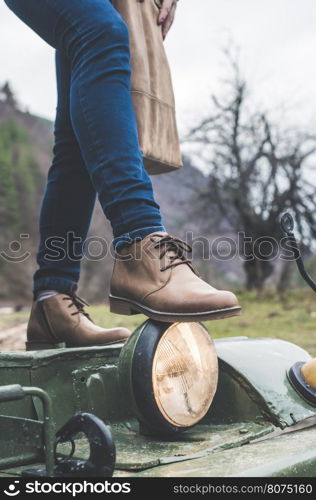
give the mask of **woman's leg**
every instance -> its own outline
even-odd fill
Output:
[[[123,237],[141,238],[155,231],[164,230],[161,219],[159,207],[154,199],[151,182],[143,166],[141,153],[138,143],[136,122],[130,92],[130,77],[131,73],[128,32],[123,20],[108,0],[41,0],[5,0],[13,11],[46,41],[66,55],[71,62],[71,80],[70,105],[72,125],[91,179],[97,193],[105,214],[111,222],[116,243]]]
[[[88,231],[93,210],[96,194],[82,157],[80,149],[72,128],[70,116],[70,100],[71,66],[67,56],[57,50],[56,55],[56,66],[58,97],[55,131],[54,160],[48,174],[48,182],[42,206],[40,220],[40,247],[38,253],[39,268],[34,277],[34,294],[35,298],[27,329],[27,349],[34,350],[61,347],[80,347],[92,345],[104,345],[110,343],[124,341],[131,333],[125,328],[104,329],[92,322],[83,309],[83,302],[74,294],[79,277],[80,263],[82,256],[83,245]],[[53,248],[58,258],[52,259],[47,256],[49,246]],[[42,294],[38,295],[42,290],[51,291]]]
[[[56,51],[56,68],[58,99],[54,135],[55,133],[54,157],[48,176],[48,182],[41,209],[40,220],[40,244],[37,259],[39,267],[34,276],[34,295],[41,290],[56,290],[67,294],[75,290],[75,284],[79,279],[80,263],[82,256],[83,244],[86,238],[92,215],[96,194],[81,154],[80,148],[72,128],[70,116],[70,100],[71,68],[69,59],[61,51]]]
[[[70,105],[72,125],[91,179],[98,195],[105,214],[110,219],[117,242],[124,236],[143,240],[128,247],[128,259],[117,260],[112,279],[111,290],[112,311],[125,313],[142,312],[155,319],[167,321],[189,321],[210,319],[238,314],[240,309],[236,297],[230,292],[216,290],[201,280],[194,274],[191,264],[183,255],[184,243],[158,231],[163,231],[159,207],[154,199],[151,182],[143,167],[130,91],[130,62],[128,33],[126,25],[108,0],[5,0],[12,9],[50,44],[64,53],[71,62],[71,75]],[[149,256],[145,251],[148,244],[151,250]]]

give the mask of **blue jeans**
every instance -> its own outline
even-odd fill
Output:
[[[34,294],[43,289],[53,289],[65,293],[70,293],[75,290],[79,277],[84,242],[88,231],[95,201],[97,195],[106,216],[111,222],[116,247],[128,240],[141,239],[155,231],[164,231],[159,207],[154,198],[151,181],[144,168],[138,142],[137,129],[130,91],[131,72],[128,33],[126,25],[109,0],[4,0],[9,8],[49,44],[56,49],[58,100],[55,128],[55,141],[53,162],[48,174],[48,182],[41,209],[40,220],[40,243],[37,259],[39,267],[34,276]]]

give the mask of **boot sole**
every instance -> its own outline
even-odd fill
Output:
[[[118,341],[109,342],[105,344],[96,344],[88,346],[87,345],[83,346],[73,345],[72,344],[60,343],[52,344],[54,343],[43,343],[28,341],[25,343],[26,347],[26,351],[45,350],[57,349],[66,348],[73,348],[92,347],[111,346],[109,345],[121,344],[125,343],[127,339],[122,339],[124,340],[116,340]]]
[[[239,316],[241,312],[241,307],[237,306],[230,308],[202,312],[200,313],[169,313],[153,310],[137,302],[131,300],[110,295],[109,297],[110,303],[110,312],[122,315],[128,315],[143,314],[152,319],[164,322],[186,322],[222,319],[235,316]]]

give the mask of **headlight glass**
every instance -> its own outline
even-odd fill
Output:
[[[160,339],[153,359],[152,380],[155,400],[160,411],[166,420],[173,425],[186,427],[194,425],[204,417],[210,407],[216,389],[218,368],[216,354],[213,344],[205,328],[200,323],[175,323],[168,328]]]

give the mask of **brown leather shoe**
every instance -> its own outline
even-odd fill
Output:
[[[230,292],[217,290],[198,277],[189,259],[185,258],[184,253],[193,251],[186,243],[165,233],[157,232],[150,235],[141,241],[132,244],[123,248],[117,256],[114,267],[111,285],[110,300],[111,312],[128,315],[142,313],[156,320],[169,322],[182,321],[198,321],[229,317],[241,314],[240,309],[236,296]]]
[[[63,294],[58,294],[44,300],[34,302],[31,313],[27,329],[27,335],[26,350],[32,350],[51,349],[63,347],[85,347],[112,344],[125,341],[129,336],[131,332],[125,328],[121,328],[105,329],[95,325],[84,309],[85,302],[77,296],[71,296]]]

